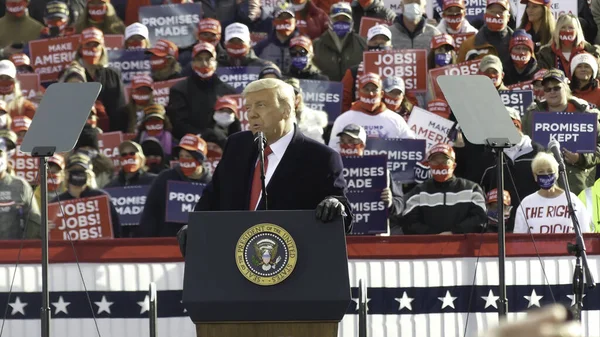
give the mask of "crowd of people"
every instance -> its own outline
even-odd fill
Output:
[[[400,13],[388,9],[382,0],[335,1],[327,0],[292,0],[279,2],[267,13],[259,0],[201,1],[203,17],[198,21],[194,44],[184,48],[165,38],[151,43],[149,30],[138,17],[139,6],[158,5],[153,1],[130,1],[116,9],[109,0],[35,1],[7,0],[0,26],[0,119],[0,239],[39,238],[41,196],[38,182],[21,177],[14,161],[44,92],[43,86],[35,96],[24,96],[18,76],[38,72],[30,57],[29,41],[76,35],[80,36],[74,59],[61,72],[56,81],[68,83],[99,82],[103,87],[72,153],[56,154],[48,160],[50,203],[111,194],[103,190],[127,186],[149,186],[138,226],[121,225],[120,214],[111,202],[109,211],[114,237],[174,236],[183,224],[167,220],[166,212],[169,181],[205,184],[211,181],[211,174],[225,148],[230,135],[244,130],[243,106],[233,96],[239,92],[216,75],[217,67],[260,67],[258,78],[278,78],[294,88],[297,129],[308,137],[328,145],[345,157],[363,156],[369,139],[420,139],[407,123],[413,110],[420,108],[454,123],[443,143],[433,144],[415,168],[413,182],[397,183],[389,172],[387,185],[380,194],[388,210],[389,234],[451,234],[496,231],[499,217],[505,218],[507,232],[560,233],[573,232],[563,183],[558,178],[558,161],[533,139],[532,120],[535,112],[599,113],[600,89],[598,84],[600,3],[580,1],[579,12],[553,15],[550,0],[520,0],[525,9],[516,23],[516,7],[508,0],[487,0],[483,19],[468,21],[465,0],[443,0],[433,18],[425,15],[426,0],[400,0]],[[522,112],[510,107],[505,108],[520,136],[519,143],[504,150],[507,176],[503,192],[505,208],[503,214],[497,213],[498,194],[494,155],[486,146],[473,144],[465,137],[448,102],[430,87],[425,95],[410,90],[406,78],[369,72],[363,58],[364,51],[425,50],[428,70],[479,60],[477,73],[488,77],[498,92],[522,87],[533,92],[534,102]],[[596,166],[600,164],[600,142],[593,153],[581,153],[563,146],[562,150],[576,212],[584,232],[600,231],[600,179],[597,183]],[[104,35],[123,35],[123,50],[144,50],[150,57],[150,74],[137,74],[126,84],[119,70],[111,67]],[[314,109],[305,103],[300,80],[340,82],[343,87],[341,112],[333,122],[327,120],[331,112]],[[126,134],[114,158],[108,158],[99,141],[102,134],[112,132]],[[154,83],[176,79],[165,104],[156,101]],[[361,19],[370,18],[382,21],[360,34]],[[265,33],[266,38],[254,43],[252,33]],[[167,5],[192,1],[164,1]]]

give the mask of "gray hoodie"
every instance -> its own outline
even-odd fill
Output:
[[[25,238],[32,239],[40,238],[40,225],[41,221],[40,212],[37,202],[33,197],[33,192],[31,187],[24,179],[7,174],[4,178],[0,180],[0,240],[15,239],[21,239],[26,219],[27,222]]]

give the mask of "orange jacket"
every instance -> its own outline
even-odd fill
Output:
[[[479,59],[483,58],[486,55],[490,54],[498,56],[497,50],[492,44],[486,43],[479,45],[475,45],[475,39],[477,35],[473,35],[464,41],[461,45],[458,54],[457,59],[457,63],[466,62],[464,61]]]

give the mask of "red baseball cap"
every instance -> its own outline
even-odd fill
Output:
[[[25,116],[15,116],[12,121],[11,128],[13,132],[17,133],[21,131],[26,131],[28,130],[30,126],[32,121],[29,117]]]
[[[494,4],[498,4],[502,6],[507,10],[511,9],[510,8],[510,5],[508,0],[487,0],[486,7],[486,8]]]
[[[443,2],[443,6],[442,6],[444,11],[449,8],[454,7],[458,7],[462,9],[465,9],[466,7],[464,1],[465,0],[444,0]]]
[[[147,51],[159,57],[173,56],[173,58],[177,59],[179,55],[179,51],[176,44],[168,40],[164,39],[159,39],[152,48]]]
[[[104,45],[104,36],[103,32],[99,29],[94,27],[90,27],[85,29],[81,32],[80,40],[80,44],[84,44],[90,42],[96,42],[102,45]]]
[[[204,33],[206,32],[215,34],[220,36],[222,32],[222,28],[221,24],[218,20],[211,18],[204,18],[198,22],[198,33]]]
[[[30,66],[31,64],[30,59],[26,54],[22,53],[14,53],[16,54],[12,54],[9,58],[13,63],[16,67],[23,66]]]
[[[237,113],[238,109],[237,101],[232,98],[227,96],[223,96],[223,97],[218,98],[215,104],[214,110],[217,111],[227,108],[231,109],[234,113]]]
[[[497,202],[498,198],[497,196],[498,190],[496,189],[492,189],[486,194],[487,204],[495,202]],[[504,205],[509,206],[511,205],[511,197],[509,192],[505,190],[503,190],[503,201]]]
[[[148,87],[152,89],[153,89],[153,81],[152,77],[147,74],[139,74],[134,76],[131,82],[131,88],[133,89],[137,89],[143,87]]]
[[[444,154],[453,160],[455,160],[455,153],[453,149],[450,145],[442,143],[441,143],[434,145],[429,151],[427,158],[431,158],[434,154],[442,153]]]
[[[216,56],[216,52],[215,47],[211,44],[203,41],[199,41],[193,48],[192,55],[192,57],[194,57],[198,54],[203,51],[207,51],[211,53],[215,58]]]
[[[60,155],[55,153],[52,157],[48,158],[48,163],[53,163],[57,165],[62,169],[64,169],[65,165],[65,162],[63,156]]]
[[[191,134],[185,134],[180,141],[178,146],[176,148],[178,151],[182,149],[189,151],[191,155],[193,155],[196,159],[203,162],[206,158],[208,150],[206,141],[197,135]]]
[[[440,46],[448,45],[455,49],[455,45],[453,37],[449,34],[443,33],[444,34],[439,34],[432,37],[430,44],[430,49],[436,49],[442,47]]]
[[[372,83],[376,85],[380,88],[382,87],[382,81],[381,77],[377,74],[373,73],[365,73],[359,77],[359,83],[361,88],[367,84]]]
[[[450,107],[447,102],[443,99],[432,99],[427,105],[427,111],[428,111],[447,119],[450,117],[451,111]]]
[[[534,4],[541,5],[549,7],[551,6],[551,0],[521,0],[520,3],[523,4],[531,3]]]
[[[297,46],[299,46],[305,49],[310,53],[312,54],[313,52],[313,46],[312,42],[308,37],[300,35],[293,38],[290,41],[289,47],[291,48]]]

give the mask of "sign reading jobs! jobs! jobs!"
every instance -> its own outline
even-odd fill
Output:
[[[423,49],[406,49],[404,50],[374,51],[367,51],[363,53],[363,57],[365,68],[365,73],[368,72],[379,74],[382,79],[392,76],[402,77],[404,79],[406,90],[412,91],[425,92],[427,88],[427,52]]]

